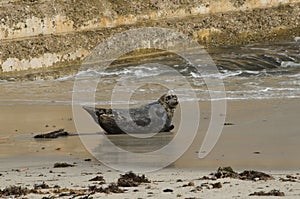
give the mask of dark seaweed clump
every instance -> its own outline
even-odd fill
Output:
[[[150,183],[151,181],[143,175],[140,176],[132,172],[128,172],[120,177],[117,182],[118,186],[125,187],[136,187],[140,185],[142,183]]]

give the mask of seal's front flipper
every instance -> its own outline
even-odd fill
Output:
[[[175,127],[176,126],[172,125],[170,126],[168,131],[170,131],[174,129]]]
[[[162,132],[169,132],[174,129],[174,125],[171,125]]]

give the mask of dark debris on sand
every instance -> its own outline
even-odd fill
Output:
[[[124,189],[120,189],[118,185],[115,183],[111,183],[110,185],[105,188],[102,187],[92,186],[89,187],[89,191],[93,192],[94,193],[104,193],[108,194],[113,193],[124,193],[125,190]]]
[[[50,187],[46,184],[45,183],[44,181],[42,184],[34,184],[34,189],[47,189]]]
[[[272,190],[268,192],[261,191],[257,192],[255,192],[248,195],[250,196],[285,196],[284,192],[282,192],[278,190]]]
[[[48,133],[35,135],[34,138],[49,138],[53,139],[55,138],[69,136],[70,134],[63,129],[58,129],[60,130],[53,131]]]
[[[70,167],[74,167],[74,165],[66,163],[55,163],[53,168],[61,168]]]
[[[220,182],[216,182],[218,183],[213,183],[212,186],[213,189],[218,189],[222,188],[222,183]]]
[[[298,178],[294,176],[288,175],[286,175],[286,178],[280,178],[280,181],[285,182],[298,182],[297,178],[298,180]]]
[[[274,180],[274,178],[270,175],[262,172],[250,170],[251,171],[246,170],[239,174],[240,175],[240,179],[243,180],[254,180],[252,181],[263,180],[265,181],[270,180]]]
[[[103,176],[97,176],[93,178],[88,181],[96,181],[100,183],[101,184],[105,184],[105,178],[104,180]]]
[[[30,191],[30,190],[26,188],[24,188],[20,186],[10,186],[2,190],[0,190],[0,196],[19,196],[26,195],[31,192]]]
[[[213,176],[217,178],[217,179],[222,178],[238,178],[240,177],[238,173],[237,173],[230,167],[219,167],[216,173],[213,173]]]
[[[229,122],[225,122],[224,125],[225,126],[230,126],[235,124]]]
[[[140,176],[132,172],[129,172],[121,176],[118,180],[118,186],[125,187],[136,187],[138,186],[142,183],[148,183],[152,182],[147,178],[146,179],[145,175]]]
[[[244,180],[250,180],[254,181],[263,180],[274,180],[274,178],[270,175],[262,172],[250,170],[246,170],[240,173],[235,172],[231,167],[219,167],[216,173],[211,173],[212,177],[207,177],[205,176],[199,179],[204,180],[210,179],[213,180],[223,178],[234,178]]]

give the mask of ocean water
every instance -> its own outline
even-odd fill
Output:
[[[52,80],[40,80],[34,81],[12,82],[0,80],[0,104],[14,104],[18,103],[25,104],[72,104],[72,97],[74,94],[85,96],[90,94],[95,97],[93,102],[89,101],[84,102],[84,97],[77,103],[84,104],[96,104],[103,105],[112,103],[119,104],[136,104],[155,100],[161,94],[170,90],[177,94],[182,101],[192,100],[201,101],[218,100],[211,97],[211,93],[219,91],[212,88],[208,89],[205,79],[218,79],[223,83],[227,100],[260,99],[287,98],[300,98],[300,41],[297,39],[291,41],[276,43],[255,44],[237,47],[226,47],[209,50],[209,53],[219,72],[207,76],[199,71],[192,65],[181,57],[173,55],[157,57],[140,62],[120,65],[113,67],[109,67],[105,70],[99,70],[92,68],[78,71],[78,73]],[[74,88],[75,81],[80,85],[85,85]],[[193,98],[189,93],[194,93]],[[127,96],[131,96],[129,101]]]

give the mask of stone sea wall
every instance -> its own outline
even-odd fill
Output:
[[[139,0],[128,1],[124,0],[42,0],[2,0],[0,4],[0,75],[15,74],[19,71],[32,71],[37,70],[48,71],[58,67],[63,68],[78,64],[93,50],[96,45],[113,34],[134,28],[143,27],[159,27],[170,28],[180,31],[196,40],[201,44],[207,47],[227,45],[238,45],[256,42],[273,41],[292,38],[300,35],[300,0],[170,0],[149,0],[145,1]]]

